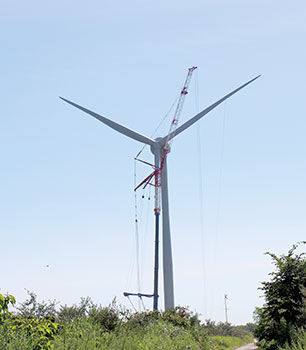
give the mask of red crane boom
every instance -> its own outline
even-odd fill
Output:
[[[158,188],[161,186],[161,173],[164,166],[167,154],[170,150],[169,143],[172,139],[176,129],[178,125],[179,117],[181,113],[185,98],[188,93],[189,86],[193,72],[198,67],[194,66],[188,69],[188,73],[182,89],[180,93],[179,99],[175,111],[174,116],[171,123],[168,134],[168,137],[163,148],[163,152],[162,152],[160,165],[157,169],[155,165],[154,165],[144,161],[136,159],[146,164],[153,166],[154,170],[151,174],[146,177],[135,189],[136,190],[144,184],[143,188],[150,184]],[[160,195],[158,190],[158,193],[155,199],[155,206],[154,210],[156,214],[160,212],[160,201],[159,199]],[[151,183],[151,181],[154,177],[154,183]]]

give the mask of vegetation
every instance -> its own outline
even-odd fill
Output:
[[[304,330],[302,329],[294,334],[292,337],[292,341],[290,343],[288,342],[282,347],[278,349],[280,350],[305,350],[306,348],[306,330]]]
[[[231,323],[224,322],[226,323],[221,322],[217,323],[211,320],[206,320],[203,326],[210,335],[228,337],[245,338],[243,337],[250,336],[253,332],[255,324],[249,323],[246,325],[242,325],[236,326],[229,324]]]
[[[278,258],[275,254],[267,253],[271,258],[276,268],[276,270],[270,274],[272,276],[271,281],[262,283],[261,289],[264,291],[265,303],[262,308],[258,308],[255,312],[255,316],[257,324],[254,331],[256,337],[259,341],[260,348],[267,350],[276,350],[280,347],[285,346],[290,347],[290,350],[295,338],[296,330],[301,330],[306,324],[306,262],[304,253],[296,254],[295,252],[299,244],[296,244],[290,249],[287,255],[282,255]],[[305,244],[306,242],[301,242],[300,244]]]
[[[11,350],[82,350],[105,349],[148,350],[152,349],[183,350],[230,350],[251,341],[250,333],[242,326],[232,326],[227,323],[215,323],[211,320],[202,325],[197,316],[186,308],[180,307],[163,312],[156,311],[150,312],[134,313],[118,307],[115,300],[107,307],[95,305],[90,298],[82,298],[78,305],[68,306],[60,306],[54,301],[38,303],[35,293],[28,292],[29,298],[17,308],[15,313],[9,312],[9,306],[15,305],[15,298],[10,295],[0,295],[0,349]]]
[[[249,343],[253,342],[253,338],[249,335],[247,336],[242,337],[244,338],[239,337],[227,336],[214,336],[210,338],[212,342],[212,343],[215,347],[215,349],[222,350],[235,349],[247,343]]]

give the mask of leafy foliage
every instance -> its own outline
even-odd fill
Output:
[[[46,302],[45,301],[39,302],[38,303],[37,296],[34,292],[33,292],[26,290],[29,297],[28,298],[25,302],[21,303],[19,307],[17,307],[18,313],[19,315],[24,317],[27,318],[31,317],[39,319],[41,318],[50,317],[55,317],[56,313],[56,305],[58,304],[55,300]]]
[[[87,298],[81,298],[79,304],[75,304],[71,306],[63,305],[60,306],[59,310],[56,314],[57,318],[60,322],[72,322],[75,320],[81,319],[82,318],[86,318],[90,312],[95,306],[90,297],[85,297]]]
[[[0,324],[3,323],[6,318],[11,315],[11,314],[8,309],[9,309],[9,305],[14,305],[16,302],[15,297],[11,295],[8,294],[4,295],[0,294]]]
[[[280,350],[305,350],[306,348],[306,332],[305,328],[304,330],[302,329],[294,334],[290,343],[287,342],[284,346],[279,349]]]
[[[306,324],[305,299],[306,277],[306,262],[304,253],[299,254],[295,254],[295,251],[300,244],[296,244],[290,249],[287,255],[282,255],[278,257],[274,254],[268,252],[267,254],[271,257],[277,270],[269,274],[272,276],[271,281],[263,282],[261,288],[264,292],[266,302],[262,308],[257,308],[255,315],[257,323],[255,330],[255,336],[258,338],[260,347],[269,350],[275,350],[279,347],[290,341],[295,329],[300,328]],[[306,242],[301,242],[301,244],[305,244]]]
[[[224,337],[209,337],[207,329],[200,322],[197,315],[190,312],[187,308],[179,307],[163,312],[158,311],[134,313],[117,306],[115,299],[106,307],[94,304],[90,298],[82,298],[79,303],[72,306],[63,305],[56,308],[57,304],[55,301],[39,302],[35,293],[28,292],[29,298],[17,308],[15,314],[8,312],[8,306],[15,304],[15,298],[11,296],[2,296],[0,314],[5,316],[0,324],[0,349],[11,350],[74,350],[84,349],[91,350],[95,349],[112,350],[118,349],[133,350],[178,350],[229,350],[250,341],[246,338]]]
[[[114,299],[111,304],[107,307],[97,306],[92,307],[88,314],[89,318],[90,321],[95,324],[99,326],[103,331],[110,332],[115,330],[121,323],[120,315],[124,314],[118,307],[116,303],[116,299]]]

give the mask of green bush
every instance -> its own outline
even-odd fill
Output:
[[[26,349],[37,350],[44,350],[51,349],[51,342],[57,334],[59,325],[53,320],[46,318],[39,319],[32,317],[29,318],[11,315],[11,317],[7,318],[0,328],[0,349],[12,349],[16,350],[18,349],[22,350]]]
[[[305,296],[306,280],[306,262],[304,252],[298,255],[294,253],[299,244],[290,249],[287,255],[282,255],[278,258],[275,254],[265,253],[271,256],[273,262],[276,267],[276,271],[271,273],[271,281],[262,283],[261,289],[264,291],[265,303],[262,308],[257,308],[255,313],[256,325],[254,332],[255,336],[259,341],[259,346],[264,349],[269,350],[276,350],[287,342],[290,343],[292,335],[296,328],[302,328],[306,323],[306,314],[305,310],[306,302]],[[304,245],[306,242],[300,242]]]
[[[96,324],[104,331],[110,332],[115,330],[121,323],[120,314],[123,314],[122,313],[117,306],[116,301],[116,299],[114,299],[111,304],[107,307],[95,306],[91,308],[88,314],[89,320],[95,324]]]
[[[0,324],[2,324],[9,315],[10,317],[11,313],[9,311],[9,305],[13,305],[12,306],[16,303],[15,297],[11,295],[8,294],[4,295],[0,294]]]
[[[198,318],[198,315],[195,315],[186,308],[184,307],[178,306],[173,309],[167,310],[163,312],[161,316],[164,321],[171,323],[176,326],[179,326],[184,328],[188,328],[193,327],[199,324],[200,322]]]
[[[33,317],[38,319],[48,317],[55,317],[57,312],[56,311],[56,305],[58,304],[55,300],[46,302],[45,301],[39,302],[37,299],[37,295],[33,292],[26,290],[29,297],[28,298],[25,302],[21,303],[17,308],[18,315],[23,316],[21,317],[29,318]]]
[[[211,340],[205,327],[201,325],[197,315],[190,312],[188,308],[178,307],[164,312],[154,311],[150,312],[132,313],[128,310],[124,310],[118,307],[115,300],[106,307],[95,305],[90,298],[82,298],[79,304],[71,306],[60,306],[58,312],[55,308],[56,302],[45,302],[39,303],[35,294],[29,291],[29,298],[16,309],[18,313],[14,314],[8,311],[8,306],[15,303],[15,298],[11,296],[2,296],[1,300],[0,349],[11,350],[89,350],[99,349],[104,350],[114,350],[118,349],[129,350],[209,350],[224,349],[231,350],[230,344],[234,343],[239,345],[246,342],[240,339],[239,343],[235,340]]]
[[[59,322],[72,322],[79,319],[87,317],[91,311],[93,309],[97,307],[92,301],[90,297],[86,297],[86,298],[83,297],[78,304],[75,304],[71,306],[63,305],[60,306],[58,311],[56,313],[56,318],[57,318]]]
[[[143,312],[136,312],[132,314],[127,313],[126,318],[125,328],[126,327],[132,329],[142,327],[146,327],[154,323],[157,323],[161,318],[161,313],[157,310],[153,310],[155,311]]]
[[[210,320],[206,320],[203,326],[207,331],[209,335],[218,336],[225,336],[243,338],[248,336],[252,336],[252,328],[253,328],[250,323],[245,326],[240,325],[236,326],[231,324],[227,322],[222,322],[216,323],[216,322],[209,319]]]

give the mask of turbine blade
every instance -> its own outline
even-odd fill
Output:
[[[123,134],[133,139],[146,144],[152,145],[156,142],[154,140],[138,133],[113,121],[102,116],[81,106],[62,97],[59,98],[77,108],[90,115],[94,117],[103,123],[122,134]]]
[[[243,88],[250,84],[261,76],[262,75],[259,75],[254,78],[239,87],[228,94],[196,115],[183,124],[174,131],[168,135],[164,137],[161,141],[158,141],[161,143],[171,139],[192,125],[220,104]]]

